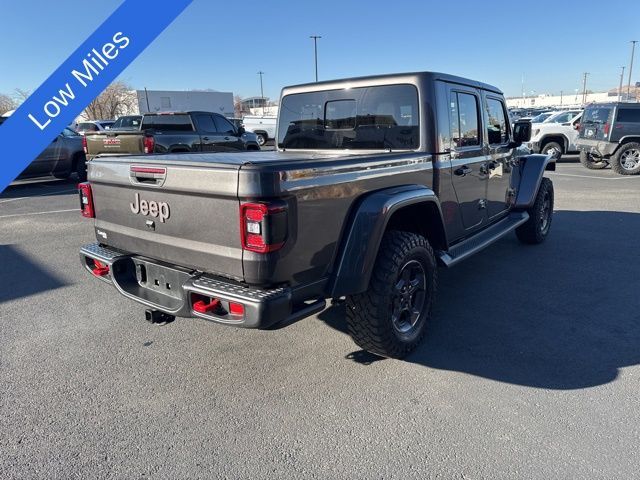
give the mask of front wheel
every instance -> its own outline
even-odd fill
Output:
[[[265,134],[259,133],[257,135],[256,133],[257,139],[257,143],[258,141],[259,146],[264,146],[267,141],[267,138]]]
[[[550,179],[545,177],[542,180],[533,206],[528,209],[529,219],[523,224],[516,229],[516,235],[521,242],[528,244],[538,244],[543,242],[548,235],[551,225],[553,215],[554,199],[554,193],[553,184]]]
[[[422,340],[429,322],[434,301],[437,281],[437,270],[435,257],[431,246],[423,236],[413,233],[398,231],[389,231],[384,235],[372,274],[368,290],[361,294],[348,296],[346,300],[346,311],[348,331],[355,343],[365,350],[378,355],[393,358],[402,358],[412,351]]]
[[[597,170],[605,168],[608,164],[608,162],[602,159],[598,159],[589,153],[581,150],[580,155],[580,163],[588,169]]]
[[[551,156],[553,160],[558,161],[561,159],[563,152],[563,147],[559,143],[555,142],[547,142],[540,153]]]
[[[618,151],[612,159],[611,164],[613,170],[620,175],[635,175],[640,173],[640,143],[630,142],[621,146]]]

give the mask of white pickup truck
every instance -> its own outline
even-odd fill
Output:
[[[582,112],[578,110],[572,111],[561,112],[549,118],[541,123],[534,123],[531,128],[532,130],[531,139],[528,146],[533,153],[541,153],[547,155],[551,155],[554,161],[559,161],[563,154],[572,153],[577,153],[578,148],[575,143],[579,132],[580,120],[582,116]]]
[[[243,116],[243,123],[245,130],[255,133],[257,136],[258,143],[261,147],[269,140],[275,139],[277,116]]]

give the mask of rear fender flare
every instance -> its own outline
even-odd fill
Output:
[[[346,228],[346,234],[337,258],[334,279],[331,283],[330,291],[333,298],[359,293],[367,290],[380,245],[387,226],[394,213],[404,207],[429,202],[435,206],[439,215],[438,219],[443,232],[442,214],[439,201],[433,190],[419,185],[406,186],[381,190],[365,196],[359,203],[354,212],[349,218],[350,225]]]
[[[526,155],[520,159],[521,167],[520,180],[514,208],[519,209],[528,209],[533,205],[546,168],[550,161],[551,157],[546,155],[538,154]]]

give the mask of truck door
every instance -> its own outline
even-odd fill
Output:
[[[451,88],[449,98],[449,108],[451,131],[451,159],[453,184],[459,204],[465,229],[470,229],[481,225],[486,219],[486,191],[487,175],[485,171],[488,158],[483,148],[483,135],[480,113],[480,95],[476,89],[455,86]]]
[[[193,115],[196,128],[200,136],[201,146],[201,150],[204,152],[213,152],[217,151],[217,142],[218,134],[215,123],[211,114],[205,113],[201,113]]]
[[[488,179],[487,188],[487,213],[490,220],[505,212],[509,206],[512,194],[511,185],[511,176],[516,158],[516,151],[510,144],[510,128],[504,102],[500,97],[484,93],[484,113],[486,129],[486,143],[489,153],[489,160],[485,168]]]
[[[215,114],[214,113],[213,118],[215,122],[218,133],[217,145],[220,151],[236,151],[244,149],[244,145],[233,124],[221,115]]]

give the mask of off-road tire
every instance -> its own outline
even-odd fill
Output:
[[[599,161],[594,160],[593,156],[587,152],[581,151],[579,156],[581,164],[588,169],[595,170],[603,169],[608,165],[607,161],[603,159]]]
[[[553,157],[556,162],[560,160],[562,157],[564,148],[559,143],[552,141],[545,144],[541,151],[542,154],[547,155],[551,153],[548,153],[552,150],[556,150],[558,153]]]
[[[542,181],[538,190],[534,204],[526,211],[529,215],[529,219],[523,224],[516,229],[516,235],[521,242],[527,244],[539,244],[543,242],[548,235],[551,225],[553,216],[554,194],[553,183],[546,176]]]
[[[402,358],[412,351],[422,340],[429,323],[437,285],[437,267],[433,250],[428,241],[421,235],[400,231],[389,231],[383,237],[367,291],[363,293],[346,297],[346,315],[348,331],[355,343],[366,351],[386,357],[395,358]],[[397,286],[400,280],[399,275],[410,264],[422,267],[424,275],[423,301],[420,316],[408,332],[404,333],[397,329],[392,318],[397,298]]]
[[[610,162],[613,171],[618,174],[623,175],[636,175],[640,173],[640,163],[637,159],[640,154],[640,143],[634,142],[628,142],[630,143],[623,144],[612,158]],[[636,160],[636,167],[625,168],[622,163],[624,155],[633,155]]]

